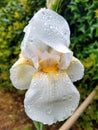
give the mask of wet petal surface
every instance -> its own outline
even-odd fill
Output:
[[[80,97],[78,90],[74,86],[69,78],[66,73],[51,73],[47,74],[43,73],[36,73],[33,77],[30,87],[25,96],[24,104],[25,108],[25,111],[28,116],[33,120],[39,121],[45,124],[49,124],[49,125],[58,121],[61,121],[67,118],[72,115],[72,114],[75,110],[78,105]]]
[[[73,52],[71,51],[67,48],[66,47],[66,52],[63,54],[62,55],[60,61],[59,69],[60,68],[62,70],[67,69],[70,64],[71,60],[73,56]]]
[[[82,64],[77,58],[73,57],[69,66],[66,71],[72,82],[79,80],[83,77],[84,73],[84,66]]]
[[[24,31],[25,31],[25,36],[23,41],[22,44],[28,44],[28,42],[36,41],[37,40],[41,43],[45,44],[60,52],[65,52],[66,47],[68,47],[70,43],[70,31],[69,26],[66,20],[61,16],[55,12],[51,10],[47,9],[44,8],[44,9],[39,10],[30,21],[28,25],[26,27]]]
[[[12,82],[12,84],[18,89],[22,89],[20,90],[27,89],[28,89],[30,85],[33,74],[35,71],[34,67],[29,63],[27,62],[22,58],[20,59],[11,67],[10,72],[10,78]]]

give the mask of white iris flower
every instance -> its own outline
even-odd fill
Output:
[[[80,80],[83,76],[84,72],[84,68],[80,61],[76,58],[73,56],[73,52],[68,49],[70,42],[70,30],[67,21],[61,16],[55,12],[51,10],[43,8],[43,9],[39,10],[30,21],[28,25],[24,28],[25,35],[21,45],[21,55],[18,61],[14,64],[10,70],[10,78],[14,86],[18,89],[28,89],[25,96],[24,103],[25,111],[28,116],[33,120],[41,122],[45,124],[49,124],[49,125],[58,121],[61,121],[68,118],[74,112],[78,105],[80,97],[79,93],[75,86],[73,84],[74,81]]]

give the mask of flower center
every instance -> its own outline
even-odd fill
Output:
[[[47,59],[47,60],[40,62],[40,71],[47,73],[51,72],[55,72],[54,73],[58,71],[58,64],[56,60],[51,59]]]
[[[42,71],[46,73],[51,72],[55,72],[53,73],[57,72],[58,68],[55,66],[51,66],[43,68],[42,67]]]

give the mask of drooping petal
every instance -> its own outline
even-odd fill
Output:
[[[78,105],[80,96],[79,93],[75,87],[72,83],[67,74],[65,73],[67,72],[62,72],[64,73],[35,73],[35,75],[33,77],[30,87],[27,92],[25,96],[24,105],[26,114],[33,120],[41,122],[45,124],[49,124],[49,125],[58,121],[61,121],[67,118],[72,115],[73,111],[74,112]]]
[[[61,59],[59,67],[61,70],[67,69],[67,68],[69,65],[71,61],[73,54],[73,52],[66,48],[66,53],[65,53],[61,55]]]
[[[69,66],[66,71],[71,80],[74,82],[81,79],[83,77],[84,73],[84,66],[82,64],[77,58],[73,57]]]
[[[61,16],[55,12],[51,10],[43,8],[44,9],[39,10],[30,21],[28,25],[27,26],[24,31],[25,31],[25,36],[23,42],[23,44],[27,44],[28,42],[29,40],[29,42],[36,41],[36,40],[51,47],[57,51],[64,53],[67,46],[68,47],[70,43],[70,31],[69,26],[66,20]]]
[[[24,90],[22,89],[28,89],[30,85],[32,77],[32,76],[35,71],[34,67],[27,61],[23,58],[21,58],[11,67],[10,72],[10,78],[12,82],[12,83],[14,86],[15,87],[18,89]]]

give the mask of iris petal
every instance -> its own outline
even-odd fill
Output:
[[[25,36],[22,44],[27,44],[28,41],[34,41],[38,40],[39,42],[47,45],[51,47],[57,51],[64,53],[65,53],[66,46],[67,47],[68,47],[70,43],[70,31],[67,21],[61,16],[55,12],[51,10],[47,9],[44,8],[44,9],[39,10],[30,21],[28,25],[27,26],[24,31],[25,31]],[[33,45],[33,42],[32,43]]]
[[[83,77],[84,73],[84,66],[82,64],[77,58],[73,57],[69,66],[66,71],[68,75],[73,82],[79,80]]]
[[[30,87],[25,96],[24,105],[25,107],[25,111],[28,116],[33,120],[35,120],[41,122],[45,124],[49,124],[49,125],[58,121],[61,121],[67,118],[72,115],[73,111],[74,112],[78,105],[80,96],[78,91],[73,84],[66,73],[65,72],[61,73],[60,72],[56,74],[54,73],[48,73],[50,74],[42,73],[36,73],[33,77]]]
[[[50,48],[48,46],[44,44],[37,40],[31,41],[28,42],[26,38],[25,37],[21,45],[21,48],[23,56],[27,58],[33,62],[35,68],[38,68],[39,67],[38,58],[42,56],[41,55],[46,49],[46,51]]]
[[[63,54],[62,54],[60,63],[59,68],[62,70],[67,69],[70,64],[73,54],[72,50],[71,52],[68,48],[66,48],[66,52]]]
[[[10,71],[10,78],[13,84],[17,89],[22,89],[20,90],[27,89],[28,89],[30,85],[32,77],[32,76],[35,71],[34,67],[24,60],[24,58],[19,59],[11,68]]]

